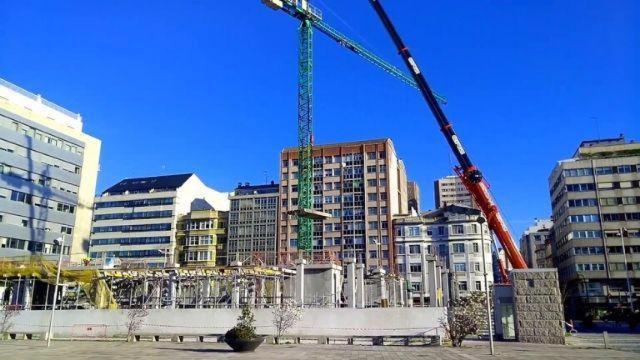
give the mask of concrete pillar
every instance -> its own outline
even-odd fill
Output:
[[[408,272],[407,276],[407,280],[405,286],[406,284],[407,289],[405,294],[406,298],[405,299],[407,308],[408,307],[413,307],[413,291],[412,278],[412,274]]]
[[[355,258],[350,258],[344,260],[347,265],[347,282],[346,286],[347,294],[346,292],[347,304],[347,308],[356,308],[356,286],[355,281],[356,283]]]
[[[405,281],[404,278],[400,277],[398,280],[399,294],[399,303],[400,307],[404,307],[405,305],[405,292],[404,285]]]
[[[365,293],[364,284],[365,284],[364,277],[364,272],[365,264],[355,264],[356,274],[356,308],[365,308]]]
[[[439,277],[437,268],[435,260],[430,260],[427,262],[428,270],[428,275],[429,297],[430,297],[429,306],[435,307],[438,306],[438,283],[437,278]]]
[[[304,276],[305,266],[307,262],[306,259],[297,259],[296,262],[296,303],[303,307],[304,307],[305,296],[304,291],[304,283],[305,285]]]
[[[374,272],[375,276],[378,278],[378,282],[380,297],[380,307],[388,307],[388,299],[387,292],[385,274],[386,276],[386,271],[382,268],[377,268]]]
[[[170,299],[170,303],[169,307],[170,309],[174,309],[176,308],[177,286],[177,272],[173,272],[169,274],[168,295]]]
[[[391,281],[390,286],[391,291],[390,298],[390,303],[391,307],[396,307],[397,305],[397,280],[395,279]]]
[[[281,288],[281,282],[280,277],[276,276],[274,279],[274,286],[273,297],[274,295],[273,303],[280,306],[281,302],[282,291]]]
[[[254,280],[254,283],[248,288],[249,298],[248,303],[251,308],[255,307],[256,303],[256,284]]]
[[[264,307],[265,303],[266,303],[265,292],[265,282],[264,278],[260,278],[258,279],[257,280],[257,290],[256,294],[257,300],[257,306],[260,308]]]
[[[239,308],[240,304],[240,291],[239,284],[237,279],[234,279],[233,281],[231,299],[232,299],[231,304],[232,308]]]
[[[427,279],[429,275],[428,274],[426,255],[426,247],[421,245],[421,253],[420,251],[421,259],[421,274],[420,304],[423,308],[425,305],[425,299],[428,293],[427,291],[429,284]]]
[[[205,305],[209,304],[210,303],[211,291],[211,282],[209,278],[205,276],[202,281],[202,292],[201,303]]]
[[[23,307],[26,311],[31,309],[32,295],[32,285],[34,282],[34,280],[26,279],[23,283],[24,288],[22,292],[23,293],[23,297],[22,301]]]

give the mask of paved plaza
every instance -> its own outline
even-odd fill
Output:
[[[45,343],[40,341],[0,341],[0,359],[65,359],[153,359],[157,358],[176,359],[274,359],[335,360],[339,359],[372,360],[400,359],[404,360],[449,359],[490,359],[487,343],[478,341],[466,341],[463,348],[412,346],[367,346],[345,345],[262,345],[256,352],[241,354],[232,352],[225,344],[188,342],[183,343],[161,342],[144,342],[134,343],[95,341],[55,341],[48,350]],[[585,360],[592,359],[638,359],[638,353],[570,346],[497,342],[496,346],[497,354],[501,359],[577,359]]]

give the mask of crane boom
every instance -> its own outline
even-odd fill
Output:
[[[294,17],[302,21],[308,20],[312,26],[345,48],[361,56],[368,61],[377,66],[389,74],[397,78],[404,83],[418,90],[419,88],[415,80],[400,69],[381,58],[357,42],[351,39],[322,20],[322,12],[305,1],[295,0],[262,0],[266,5],[275,10],[281,10]],[[446,98],[436,93],[433,94],[440,103],[447,104]]]
[[[456,170],[463,183],[472,195],[485,215],[490,228],[496,235],[513,267],[517,269],[526,269],[527,265],[517,247],[495,202],[491,196],[487,184],[483,180],[482,174],[474,165],[439,104],[418,65],[399,35],[379,0],[369,0],[393,41],[435,118],[448,143],[460,165]]]

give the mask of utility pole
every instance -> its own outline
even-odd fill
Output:
[[[483,225],[486,221],[484,217],[480,216],[477,221],[480,225],[480,235],[482,251],[483,272],[484,280],[486,307],[486,312],[489,330],[490,352],[492,356],[495,355],[494,348],[493,336],[492,319],[490,307],[490,295],[487,277],[488,273],[487,272],[485,252],[484,236]]]
[[[59,245],[59,256],[58,260],[57,269],[56,279],[53,298],[52,308],[50,316],[50,320],[47,335],[47,347],[50,347],[51,340],[53,335],[52,330],[57,300],[58,289],[61,269],[62,259],[65,240],[65,235],[63,234],[61,238],[54,240],[54,244]]]

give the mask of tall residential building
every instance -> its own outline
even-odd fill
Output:
[[[484,257],[488,274],[489,285],[493,284],[492,268],[491,235],[486,222],[482,224],[478,223],[481,212],[477,209],[455,205],[447,205],[445,207],[415,216],[397,217],[394,222],[397,273],[405,278],[407,282],[412,284],[413,296],[420,298],[421,288],[426,288],[428,296],[434,296],[433,291],[429,287],[421,261],[423,252],[430,256],[436,256],[454,274],[451,286],[456,287],[460,296],[466,296],[473,291],[484,291],[483,262],[482,250],[484,245]]]
[[[549,176],[549,190],[553,212],[554,234],[553,250],[559,272],[561,288],[566,288],[569,308],[573,311],[584,311],[583,303],[590,307],[609,307],[619,304],[626,306],[629,302],[629,297],[640,290],[640,143],[628,142],[622,136],[618,138],[582,142],[571,159],[559,161]]]
[[[457,205],[475,208],[479,208],[477,204],[470,193],[466,188],[459,177],[455,175],[451,175],[435,180],[434,184],[435,202],[436,209],[450,205]]]
[[[260,185],[239,184],[230,197],[231,205],[229,216],[229,228],[227,258],[228,263],[239,261],[244,264],[277,266],[277,220],[279,204],[279,185],[272,182],[268,184]]]
[[[372,269],[379,265],[389,269],[393,263],[393,248],[389,242],[393,214],[408,214],[407,187],[407,179],[404,163],[398,158],[391,139],[373,140],[313,146],[313,209],[331,214],[331,218],[314,221],[313,242],[313,255],[317,260],[355,258],[357,262],[366,264],[368,269]],[[298,257],[297,240],[297,219],[287,213],[297,208],[298,200],[298,148],[289,148],[281,152],[281,206],[279,218],[279,242],[280,262],[290,263]]]
[[[408,208],[410,213],[412,208],[416,213],[420,213],[420,190],[417,182],[413,181],[407,181],[407,188]]]
[[[96,199],[92,227],[90,257],[94,259],[118,258],[123,262],[132,266],[151,267],[175,266],[179,260],[176,254],[176,234],[178,218],[194,210],[212,209],[222,211],[229,210],[227,194],[218,192],[208,187],[194,174],[180,174],[163,176],[125,179],[107,189]]]
[[[200,209],[198,210],[192,210],[187,214],[180,217],[178,221],[177,241],[178,247],[178,260],[181,267],[196,267],[227,266],[227,234],[228,212],[211,209]]]
[[[524,258],[529,268],[544,268],[546,263],[546,252],[545,248],[551,237],[550,235],[553,224],[553,221],[549,219],[536,219],[534,224],[525,230],[520,240],[520,251]]]
[[[0,78],[0,256],[59,253],[60,249],[53,241],[64,236],[65,244],[62,251],[74,260],[79,260],[86,256],[89,244],[91,216],[95,191],[101,142],[82,132],[82,117]]]

